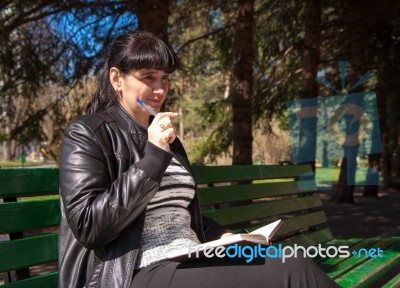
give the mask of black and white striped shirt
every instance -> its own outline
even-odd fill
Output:
[[[173,158],[163,177],[158,191],[150,201],[147,207],[142,239],[142,243],[138,262],[136,268],[141,268],[166,258],[168,252],[183,248],[188,247],[189,243],[196,244],[200,243],[195,233],[190,227],[191,219],[188,207],[194,196],[195,190],[195,183],[193,178],[189,172],[174,158]]]

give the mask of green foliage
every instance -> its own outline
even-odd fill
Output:
[[[43,141],[52,142],[55,138],[49,137],[44,128],[45,118],[51,115],[57,118],[59,124],[52,129],[61,129],[51,133],[51,135],[60,135],[67,122],[59,123],[63,118],[65,122],[70,118],[58,115],[61,111],[59,102],[68,92],[63,95],[43,95],[44,91],[52,93],[50,89],[46,91],[47,87],[63,87],[67,90],[79,85],[92,71],[96,71],[104,59],[101,56],[105,47],[111,43],[111,38],[125,30],[131,29],[134,17],[126,17],[128,9],[122,9],[121,3],[114,2],[94,1],[89,4],[84,1],[17,1],[7,1],[1,5],[0,18],[1,29],[0,34],[0,130],[6,139],[16,141],[17,145]],[[76,109],[72,114],[83,112]],[[120,29],[114,29],[117,25]]]
[[[204,162],[206,158],[210,162],[215,162],[217,157],[223,154],[227,154],[232,143],[232,126],[231,122],[229,101],[223,100],[203,104],[196,109],[199,115],[203,115],[203,125],[206,129],[207,132],[197,139],[196,143],[195,143],[190,146],[189,153],[190,158],[195,162]]]
[[[185,143],[188,147],[189,158],[193,161],[213,161],[220,155],[227,152],[232,140],[230,131],[231,123],[231,113],[229,109],[228,93],[230,73],[231,55],[233,48],[233,43],[231,21],[229,14],[222,11],[219,5],[224,1],[210,2],[206,6],[204,2],[180,1],[171,6],[171,28],[170,41],[176,48],[185,66],[184,70],[177,73],[175,78],[179,80],[173,82],[174,91],[179,95],[179,104],[183,112],[183,122]],[[229,12],[233,11],[227,8],[232,6],[228,0],[224,8]]]
[[[196,10],[197,15],[186,22],[186,30],[182,29],[185,33],[179,35],[181,40],[186,39],[184,35],[191,35],[187,39],[199,38],[214,29],[226,28],[208,38],[203,38],[194,45],[186,45],[182,58],[189,67],[189,76],[181,75],[189,78],[188,82],[197,83],[190,88],[190,96],[183,98],[182,105],[188,111],[185,115],[185,128],[191,131],[190,135],[197,136],[195,145],[191,145],[189,151],[191,157],[197,161],[213,161],[220,155],[229,153],[229,148],[232,143],[231,126],[231,111],[214,109],[217,107],[229,105],[232,63],[235,39],[233,26],[236,4],[231,4],[218,7],[206,7],[201,10]],[[271,121],[281,121],[281,127],[287,128],[287,121],[285,115],[286,109],[285,105],[286,101],[300,96],[301,76],[301,28],[299,16],[302,6],[295,1],[289,2],[289,5],[280,5],[278,1],[257,1],[256,6],[254,59],[254,70],[253,120],[257,127],[265,127],[270,131]],[[208,28],[198,23],[208,23],[210,13],[216,17]],[[204,125],[210,118],[221,125]],[[213,92],[213,87],[217,87],[218,94]],[[200,109],[189,109],[192,107],[200,107]],[[221,114],[215,111],[223,111]],[[203,12],[208,9],[208,13]]]
[[[45,140],[44,134],[42,130],[42,126],[43,118],[47,113],[46,109],[42,109],[31,115],[25,118],[21,123],[21,124],[16,127],[11,131],[10,136],[11,139],[15,139],[18,143],[22,145],[27,144],[35,140],[39,142]]]
[[[302,36],[301,31],[302,25],[299,15],[302,11],[301,3],[297,1],[289,1],[286,5],[282,5],[277,1],[259,1],[256,8],[255,49],[254,83],[255,83],[253,102],[254,123],[266,122],[267,126],[269,122],[276,118],[283,122],[286,122],[284,115],[286,109],[285,102],[296,97],[300,97],[301,77],[301,46]]]
[[[69,120],[83,113],[83,108],[93,89],[93,77],[99,69],[109,46],[117,34],[136,28],[135,1],[91,1],[89,6],[85,1],[16,1],[5,1],[0,12],[0,84],[0,141],[14,139],[20,144],[32,141],[46,141],[53,145],[55,155],[63,130]],[[211,0],[197,1],[170,1],[170,11],[168,35],[170,43],[181,58],[186,67],[171,77],[171,88],[165,109],[176,111],[181,110],[180,124],[184,129],[184,141],[188,143],[190,158],[196,161],[215,161],[219,155],[228,154],[232,143],[232,114],[229,103],[232,83],[232,61],[235,49],[235,25],[237,1]],[[253,80],[253,128],[271,132],[272,121],[278,121],[283,129],[288,129],[285,103],[289,100],[301,98],[302,85],[302,58],[304,31],[304,1],[291,1],[257,0],[255,4],[254,47],[248,47],[254,51]],[[375,11],[364,15],[367,41],[365,71],[370,70],[376,74],[380,68],[377,57],[377,40],[382,26],[389,25],[392,29],[391,51],[388,55],[389,67],[386,103],[389,139],[392,152],[398,147],[399,125],[399,102],[397,98],[399,87],[399,26],[397,1],[389,0],[380,5],[377,1],[367,1],[363,11]],[[352,64],[356,23],[353,16],[358,1],[333,1],[322,1],[322,26],[319,70],[324,71],[326,78],[335,86],[340,87],[337,60],[347,60]],[[375,77],[365,89],[375,90],[379,81]],[[331,91],[321,88],[319,96],[333,95]]]

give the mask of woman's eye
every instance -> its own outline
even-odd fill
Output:
[[[148,81],[162,81],[164,83],[168,83],[169,81],[169,76],[167,75],[161,77],[161,78],[157,76],[153,75],[146,75],[141,79]]]

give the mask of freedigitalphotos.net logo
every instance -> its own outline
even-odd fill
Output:
[[[362,170],[357,164],[357,157],[378,153],[382,151],[376,96],[373,91],[350,93],[355,89],[372,78],[373,74],[368,72],[347,90],[345,90],[347,74],[347,61],[339,61],[340,78],[342,89],[338,89],[325,79],[325,71],[320,71],[316,80],[337,95],[291,101],[286,103],[288,115],[292,151],[292,162],[297,163],[303,163],[317,161],[332,175],[333,160],[347,158],[347,185],[358,185],[352,171],[356,171],[359,175],[374,172],[374,177],[364,177],[368,180],[363,185],[379,185],[379,171]],[[302,181],[298,181],[301,189],[316,189],[312,181],[307,181],[311,176],[315,176],[317,182],[321,182],[318,173],[315,175],[304,175]],[[318,189],[332,189],[332,181],[325,181],[324,186],[319,186]]]
[[[204,245],[188,246],[188,258],[199,258],[203,255],[207,258],[226,258],[224,257],[244,259],[246,263],[250,263],[257,258],[280,258],[284,264],[288,258],[314,258],[318,257],[325,258],[333,258],[337,257],[342,258],[347,258],[352,256],[368,258],[383,257],[383,250],[380,248],[361,248],[350,251],[349,246],[347,245],[335,246],[328,246],[326,247],[321,244],[317,246],[310,246],[306,247],[295,244],[292,246],[282,246],[282,244],[266,246],[260,244],[254,245],[245,245],[233,244],[235,245],[213,247]]]

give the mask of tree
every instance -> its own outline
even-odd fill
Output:
[[[153,29],[176,50],[185,65],[184,70],[174,74],[167,105],[170,109],[182,111],[180,133],[184,138],[193,137],[189,150],[194,160],[213,160],[220,155],[233,153],[232,164],[251,163],[252,132],[269,134],[275,121],[287,128],[285,102],[294,99],[311,99],[317,97],[315,77],[317,67],[321,67],[332,80],[336,75],[337,60],[347,60],[354,69],[348,82],[354,82],[369,69],[377,75],[368,86],[372,90],[375,80],[381,116],[385,113],[384,98],[388,101],[387,116],[383,116],[388,122],[385,154],[398,149],[397,138],[399,134],[395,119],[398,119],[396,73],[399,24],[395,14],[398,10],[396,1],[388,0],[381,5],[375,0],[351,3],[347,1],[326,2],[316,1],[286,1],[284,5],[278,0],[240,1],[213,0],[197,1],[126,0],[122,1],[87,0],[65,1],[27,1],[17,0],[0,3],[2,29],[0,33],[1,120],[4,125],[0,133],[1,139],[16,147],[24,141],[43,139],[56,139],[60,133],[50,134],[47,123],[51,117],[61,128],[69,118],[58,114],[69,109],[79,111],[79,105],[65,105],[65,101],[76,100],[74,87],[91,84],[86,80],[96,73],[102,65],[107,49],[117,34],[140,27]],[[383,7],[389,7],[392,16],[381,13]],[[383,168],[389,163],[383,154]],[[321,89],[321,95],[331,95],[325,90]],[[301,134],[314,133],[312,128],[308,132],[303,130]],[[391,171],[382,169],[384,176]],[[52,97],[41,93],[53,93]],[[379,51],[373,46],[379,44]]]
[[[138,19],[138,24],[139,28],[144,28],[149,29],[155,33],[165,41],[169,42],[167,30],[168,26],[168,20],[170,13],[170,0],[156,0],[140,1],[133,1],[136,2],[135,9]]]
[[[101,47],[108,43],[116,24],[122,25],[119,21],[121,13],[126,13],[120,7],[120,1],[68,1],[7,1],[1,4],[0,24],[3,28],[0,33],[0,64],[1,70],[0,81],[2,85],[0,91],[0,126],[3,130],[4,158],[9,159],[15,155],[18,146],[33,141],[43,141],[45,137],[42,130],[43,118],[50,110],[37,108],[35,102],[42,97],[41,93],[43,87],[53,85],[76,85],[91,69],[95,70],[100,61]],[[107,23],[108,30],[104,33],[104,22],[110,15],[114,15],[114,20]],[[94,29],[93,38],[81,37],[86,33],[88,28]],[[52,103],[49,107],[55,107]],[[101,40],[99,44],[99,34]]]
[[[314,99],[318,97],[318,86],[316,80],[319,61],[319,52],[321,28],[321,5],[319,0],[307,0],[305,3],[305,31],[303,48],[302,59],[303,68],[302,71],[303,80],[302,91],[302,99]],[[306,116],[305,118],[300,118],[299,147],[302,151],[298,153],[299,162],[311,164],[313,171],[315,171],[315,165],[317,140],[316,136],[317,132],[317,120],[316,115],[310,115],[311,117]],[[308,102],[301,102],[303,103],[307,103],[307,105],[302,104],[302,108],[307,109]]]
[[[389,75],[387,95],[387,110],[388,116],[387,120],[388,124],[388,133],[390,141],[390,145],[393,157],[393,166],[391,178],[392,178],[391,184],[393,189],[400,189],[400,133],[398,124],[400,121],[400,101],[398,101],[398,96],[400,92],[400,85],[397,83],[400,83],[400,43],[395,41],[392,44],[392,49],[391,53],[392,57],[389,63]]]
[[[368,4],[364,1],[354,1],[348,4],[351,17],[350,25],[345,28],[350,29],[353,41],[347,44],[351,47],[350,51],[352,68],[350,75],[350,83],[356,83],[365,73],[367,65],[366,50],[367,52],[368,34],[369,30],[368,23],[367,12],[369,8]],[[355,179],[357,164],[357,157],[359,146],[359,144],[356,145],[348,146],[343,145],[343,157],[340,168],[339,180],[334,192],[332,199],[336,202],[343,203],[354,203],[354,197]],[[346,129],[349,128],[351,119],[347,118],[346,121]],[[360,86],[351,92],[362,91]],[[362,100],[360,100],[360,106],[362,106]],[[346,132],[346,138],[350,134]]]
[[[236,25],[236,30],[233,75],[233,90],[231,98],[233,118],[233,154],[232,165],[252,164],[252,110],[253,80],[253,40],[254,6],[254,0],[240,0],[238,3]]]
[[[184,68],[172,75],[173,84],[166,103],[182,113],[178,120],[183,120],[186,128],[181,132],[191,160],[197,162],[215,162],[218,156],[224,155],[230,155],[232,142],[231,123],[232,113],[229,100],[230,96],[232,58],[234,10],[236,3],[223,0],[219,1],[180,1],[171,5],[170,30],[170,42],[177,51],[184,64]]]
[[[59,55],[63,48],[54,43],[59,40],[50,33],[50,28],[44,21],[40,20],[34,24],[29,23],[24,26],[17,26],[10,35],[1,35],[2,40],[0,45],[2,48],[0,53],[1,69],[0,82],[3,84],[0,90],[1,99],[0,106],[1,113],[0,120],[0,127],[3,127],[7,138],[3,141],[4,160],[9,160],[16,155],[18,146],[26,144],[30,136],[32,140],[38,140],[42,134],[40,132],[40,120],[34,117],[37,121],[31,121],[29,124],[31,128],[28,133],[23,134],[20,125],[35,113],[35,109],[32,105],[35,98],[40,96],[38,94],[39,87],[51,81],[63,81],[64,79],[60,71],[51,66],[56,63],[60,64]]]
[[[377,104],[379,119],[379,123],[380,127],[372,127],[375,129],[379,128],[381,134],[382,144],[382,152],[374,154],[368,155],[368,169],[376,172],[381,171],[383,178],[383,187],[387,189],[390,185],[391,179],[390,140],[387,122],[388,122],[387,103],[388,85],[390,80],[389,71],[391,58],[392,34],[392,22],[393,8],[395,5],[394,1],[387,0],[379,3],[374,3],[376,8],[377,16],[374,25],[375,29],[374,34],[377,44],[377,54],[376,58],[377,64],[377,83],[375,92],[377,96]],[[366,178],[366,184],[363,196],[378,197],[379,187],[379,183],[375,184],[373,179],[371,178],[373,174],[369,173]]]
[[[263,135],[269,135],[274,132],[272,127],[279,126],[281,129],[288,130],[288,125],[286,111],[286,105],[287,101],[300,98],[302,86],[302,59],[304,31],[304,9],[302,1],[288,1],[283,5],[278,1],[260,1],[256,2],[254,39],[255,53],[254,55],[255,59],[253,64],[254,72],[253,116],[254,128],[261,131]],[[289,160],[290,155],[288,142],[286,146],[281,148],[287,150],[283,160]]]

